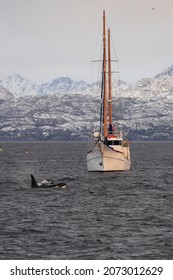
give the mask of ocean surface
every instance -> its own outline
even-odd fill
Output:
[[[131,259],[173,259],[173,142],[131,142],[132,170],[124,172],[88,173],[86,166],[86,154],[93,144],[85,142],[0,142],[0,163],[0,259],[69,259],[99,259],[122,259],[126,260]],[[64,189],[31,189],[30,173],[34,175],[38,181],[47,177],[51,178],[56,182],[65,182],[68,186]]]

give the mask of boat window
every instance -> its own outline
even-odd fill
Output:
[[[121,145],[122,143],[122,141],[116,140],[110,140],[112,141],[108,141],[108,145]]]

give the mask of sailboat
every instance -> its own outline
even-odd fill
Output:
[[[102,67],[101,98],[100,121],[100,131],[94,133],[95,143],[94,148],[87,153],[87,167],[88,171],[121,171],[130,170],[131,166],[129,141],[123,140],[123,136],[121,131],[117,131],[114,127],[112,121],[112,80],[111,59],[110,28],[107,35],[106,28],[106,18],[105,11],[103,11],[103,54]]]

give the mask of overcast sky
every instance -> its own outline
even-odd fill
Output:
[[[91,61],[102,19],[102,10],[106,10],[108,24],[111,30],[114,43],[119,62],[121,78],[123,81],[132,83],[144,77],[148,77],[153,76],[173,64],[173,0],[0,0],[0,80],[14,73],[18,73],[34,82],[39,83],[51,80],[60,76],[68,76],[76,80],[82,79],[87,82],[90,82]],[[98,59],[96,53],[94,59]]]

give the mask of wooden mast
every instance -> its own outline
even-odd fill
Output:
[[[104,93],[103,100],[103,127],[104,137],[107,137],[107,95],[106,74],[106,22],[105,9],[103,12],[103,82],[104,88],[103,95]]]
[[[110,40],[111,42],[110,35],[110,29],[108,29],[108,87],[109,85],[108,90],[108,94],[109,110],[109,132],[111,135],[112,131],[112,78],[111,61],[111,50],[110,43],[111,45]]]

